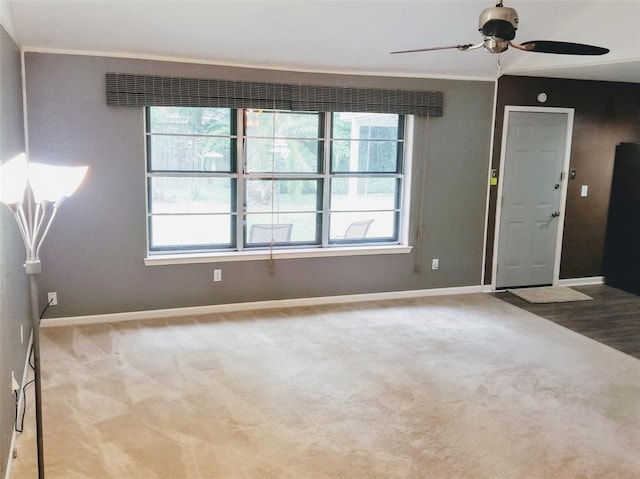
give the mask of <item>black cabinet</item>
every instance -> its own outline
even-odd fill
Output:
[[[610,285],[640,295],[640,144],[632,143],[622,143],[617,146],[612,184],[605,248],[604,263],[605,282]]]

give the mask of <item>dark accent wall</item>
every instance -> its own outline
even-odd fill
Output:
[[[606,225],[616,144],[623,142],[640,142],[640,84],[510,76],[499,78],[492,168],[499,169],[505,105],[575,108],[570,168],[576,170],[576,178],[568,181],[568,186],[560,274],[560,279],[603,276],[603,259]],[[497,185],[490,188],[490,202],[485,283],[491,283]],[[544,91],[549,98],[543,105],[537,101],[537,95]],[[589,185],[588,197],[580,197],[581,185]]]
[[[25,54],[30,147],[32,159],[64,164],[88,164],[90,168],[85,185],[63,205],[42,251],[43,268],[41,292],[57,291],[59,305],[46,313],[51,316],[71,316],[264,300],[478,285],[481,281],[491,124],[494,82],[463,81],[315,74],[83,56],[29,53]],[[146,253],[144,133],[143,112],[140,108],[110,107],[106,106],[105,73],[116,72],[230,80],[295,83],[312,85],[444,91],[444,117],[426,119],[416,116],[416,140],[414,151],[413,209],[410,222],[411,244],[415,244],[419,205],[423,205],[423,222],[427,233],[420,249],[407,254],[278,260],[272,277],[266,260],[168,266],[146,266],[142,263]],[[440,270],[413,272],[417,254],[428,267],[432,258],[440,258]],[[213,283],[213,268],[223,268],[223,282]],[[423,185],[420,172],[423,166],[427,169]]]
[[[9,388],[11,381],[11,371],[15,373],[16,380],[20,383],[22,378],[31,327],[30,322],[27,276],[22,266],[25,256],[23,244],[16,224],[8,208],[0,203],[0,477],[4,477],[13,430],[14,412],[14,401]],[[0,164],[5,162],[24,151],[24,138],[22,104],[22,88],[20,51],[6,31],[0,25]],[[24,330],[24,342],[21,344],[20,325]]]

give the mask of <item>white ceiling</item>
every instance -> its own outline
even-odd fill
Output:
[[[493,6],[495,2],[488,0],[292,0],[284,1],[256,0],[2,0],[8,2],[16,39],[25,50],[78,52],[149,58],[176,59],[217,64],[304,71],[424,77],[493,79],[498,73],[631,82],[640,82],[640,0],[618,0],[587,1],[505,0],[505,5],[518,9],[520,20],[516,41],[555,40],[592,44],[609,48],[611,53],[598,57],[583,57],[534,53],[511,49],[499,55],[480,50],[465,52],[453,50],[397,55],[388,54],[394,50],[477,42],[482,39],[477,30],[478,16],[483,8]]]

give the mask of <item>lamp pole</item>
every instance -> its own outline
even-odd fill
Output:
[[[34,371],[35,403],[36,435],[38,478],[44,479],[45,475],[44,462],[44,451],[42,411],[41,377],[40,356],[40,320],[37,276],[40,271],[40,262],[38,261],[36,269],[34,263],[24,264],[29,277],[31,306],[32,314],[32,343],[33,349]],[[38,271],[30,271],[30,269],[36,270]]]

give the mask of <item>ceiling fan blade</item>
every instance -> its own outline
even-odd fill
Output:
[[[451,49],[457,49],[463,51],[473,49],[474,45],[472,44],[463,44],[461,45],[457,45],[438,47],[424,48],[407,50],[395,51],[389,53],[391,54],[412,53],[421,52],[442,50]]]
[[[522,50],[544,53],[574,55],[603,55],[609,52],[609,49],[601,47],[584,44],[558,41],[529,41],[519,45]]]

